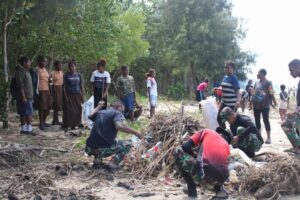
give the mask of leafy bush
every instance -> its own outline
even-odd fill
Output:
[[[186,93],[184,88],[182,84],[181,83],[177,83],[168,87],[167,94],[168,98],[175,100],[180,100],[184,98]]]

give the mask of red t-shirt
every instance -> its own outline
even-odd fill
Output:
[[[221,97],[223,93],[222,91],[222,87],[217,87],[219,88],[215,88],[216,95],[219,97]]]
[[[198,145],[202,144],[203,146],[203,151],[202,155],[203,159],[203,162],[214,166],[217,167],[221,166],[223,169],[223,167],[227,167],[228,161],[227,163],[227,159],[230,153],[230,149],[228,143],[216,132],[212,130],[208,129],[204,129],[204,131],[202,132],[197,132],[192,136],[191,137],[192,142],[193,141],[194,145]]]
[[[209,85],[205,82],[203,82],[199,84],[197,88],[198,91],[204,91],[208,86]]]

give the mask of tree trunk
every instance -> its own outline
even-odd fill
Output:
[[[3,108],[4,113],[2,113],[3,128],[8,128],[8,122],[9,104],[9,91],[7,86],[8,86],[9,79],[8,72],[8,63],[7,46],[7,28],[9,24],[8,21],[8,11],[6,10],[4,21],[3,38],[3,53],[4,59],[3,57],[4,63],[4,73],[5,87],[5,91],[2,91],[6,93],[6,105],[4,109]]]
[[[48,67],[50,73],[53,69],[54,59],[54,52],[53,47],[50,51],[50,59],[49,66]]]

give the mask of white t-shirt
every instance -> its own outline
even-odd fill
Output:
[[[147,88],[150,88],[150,95],[158,96],[156,95],[158,95],[157,90],[157,84],[155,79],[151,77],[148,77],[147,80]]]
[[[94,83],[95,87],[97,88],[101,88],[106,84],[104,83],[109,84],[111,83],[111,79],[110,74],[106,71],[105,71],[102,73],[101,73],[97,70],[95,70],[92,74],[90,80],[90,82]]]

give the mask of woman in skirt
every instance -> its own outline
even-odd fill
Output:
[[[50,76],[53,82],[52,90],[53,108],[53,119],[52,124],[55,125],[63,125],[59,122],[58,115],[59,111],[62,111],[63,97],[63,84],[64,74],[62,70],[62,65],[60,61],[55,61],[54,64],[54,68],[55,70],[51,72]]]
[[[76,64],[73,60],[67,65],[69,66],[69,70],[64,76],[64,95],[63,116],[63,127],[66,129],[70,127],[74,130],[76,126],[81,126],[82,107],[81,105],[84,101],[83,96],[83,82],[81,76],[77,71],[76,73]]]
[[[47,117],[49,114],[51,106],[51,97],[49,88],[50,78],[49,74],[46,68],[47,61],[45,57],[43,56],[38,56],[37,60],[38,64],[38,66],[36,69],[36,73],[38,78],[37,87],[37,93],[38,95],[37,104],[39,115],[40,124],[39,126],[41,130],[43,130],[49,125],[46,122]]]

